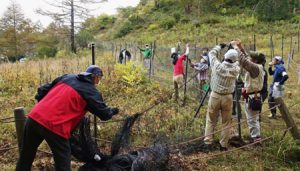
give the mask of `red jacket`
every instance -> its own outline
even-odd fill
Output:
[[[174,66],[173,75],[175,76],[179,75],[183,75],[184,74],[184,70],[183,61],[186,60],[186,55],[184,54],[180,56],[177,61],[175,65]]]
[[[107,120],[111,118],[113,114],[111,108],[107,107],[103,101],[101,94],[100,94],[92,83],[92,81],[90,77],[82,75],[65,75],[58,78],[51,83],[41,86],[38,90],[38,94],[36,97],[39,101],[28,115],[29,117],[56,134],[64,138],[69,139],[71,136],[71,132],[76,126],[80,121],[87,111],[89,111],[99,117],[103,120]]]

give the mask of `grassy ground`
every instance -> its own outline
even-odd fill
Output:
[[[132,137],[132,145],[133,147],[150,145],[156,135],[160,132],[166,133],[171,144],[188,140],[203,135],[205,122],[206,105],[201,109],[200,116],[192,125],[190,123],[198,104],[192,84],[188,84],[188,95],[186,106],[182,107],[177,105],[173,100],[166,100],[168,95],[172,90],[172,80],[171,68],[166,66],[155,71],[155,76],[149,80],[146,76],[146,72],[136,63],[131,63],[126,66],[114,65],[114,60],[110,53],[103,53],[100,58],[105,60],[96,61],[104,70],[105,78],[98,88],[102,93],[108,104],[112,106],[118,106],[121,110],[120,115],[116,116],[116,120],[132,114],[133,114],[161,101],[166,101],[158,105],[153,109],[142,116],[133,128]],[[285,158],[287,151],[292,148],[298,147],[289,134],[282,140],[281,139],[285,125],[282,119],[272,120],[268,120],[267,113],[262,116],[262,134],[264,138],[275,134],[270,140],[264,142],[262,147],[257,148],[251,147],[221,155],[211,156],[219,153],[217,152],[207,154],[201,153],[197,153],[187,156],[177,153],[172,154],[171,158],[170,167],[173,170],[276,170],[300,170],[300,163],[289,163]],[[90,64],[90,60],[87,56],[83,55],[79,57],[50,59],[35,61],[29,61],[24,63],[0,64],[0,87],[1,91],[0,102],[0,114],[1,118],[9,117],[13,115],[13,109],[23,105],[28,113],[35,104],[34,95],[38,86],[42,83],[47,82],[64,73],[77,73],[84,70]],[[17,145],[14,123],[0,123],[0,148],[12,147]],[[289,98],[285,98],[285,103],[289,106],[300,102],[299,95],[299,86],[296,85],[297,81],[297,76],[294,70],[289,71],[290,78],[287,83],[287,91],[291,91],[293,97]],[[18,157],[18,153],[17,149],[0,151],[0,167],[7,171],[13,168]],[[114,134],[121,125],[121,123],[107,123],[99,125],[100,138],[108,140],[112,140]],[[34,165],[34,168],[38,169],[52,167],[53,162],[49,154],[42,152],[38,152]],[[299,103],[289,109],[299,125],[300,120]],[[110,145],[109,143],[99,142],[99,147],[108,153]],[[246,125],[243,123],[243,136],[246,138],[249,134]],[[49,151],[47,145],[43,144],[40,149],[45,151]],[[73,168],[76,169],[80,163],[74,161]],[[295,62],[299,62],[298,58],[295,58]],[[264,109],[267,109],[267,105],[264,105]],[[133,73],[132,68],[135,68]]]

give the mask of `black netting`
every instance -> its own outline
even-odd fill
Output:
[[[113,140],[111,150],[111,155],[113,156],[119,153],[120,148],[125,146],[129,144],[130,132],[133,125],[137,119],[140,115],[141,114],[135,114],[135,115],[127,117],[123,125],[119,131],[118,131]]]
[[[72,154],[75,158],[83,162],[87,163],[91,162],[95,162],[95,158],[94,160],[95,155],[99,155],[100,156],[102,160],[100,161],[105,161],[109,159],[109,156],[105,155],[102,154],[97,147],[97,143],[92,138],[90,130],[90,122],[88,118],[83,118],[77,127],[72,133],[72,135],[70,139],[70,142]]]
[[[111,155],[107,155],[101,154],[97,147],[96,142],[92,138],[90,132],[89,120],[86,118],[84,118],[76,129],[72,134],[71,143],[72,155],[79,160],[85,163],[79,170],[82,171],[127,171],[150,170],[148,171],[157,170],[165,170],[168,160],[169,156],[169,152],[168,148],[166,144],[160,141],[156,141],[153,146],[135,151],[125,154],[119,155],[118,153],[121,147],[124,147],[129,144],[130,131],[134,123],[141,114],[137,114],[129,117],[128,116],[123,125],[116,135],[112,143]],[[101,161],[96,161],[95,154],[101,157]],[[157,139],[164,140],[161,137]]]

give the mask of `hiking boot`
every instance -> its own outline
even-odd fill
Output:
[[[250,143],[256,143],[253,145],[258,146],[262,146],[261,139],[262,141],[261,137],[253,137],[255,138],[251,138]]]
[[[276,118],[275,114],[274,116],[271,114],[267,116],[269,117],[267,118],[272,119],[276,119]]]

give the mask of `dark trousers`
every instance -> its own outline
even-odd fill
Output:
[[[261,99],[263,103],[267,98],[268,96],[268,91],[264,91],[260,93],[261,95]]]
[[[276,107],[274,108],[272,107],[276,106],[275,100],[273,96],[272,98],[272,93],[270,93],[268,98],[269,108],[273,108],[271,109],[270,110],[273,118],[274,117],[276,116]]]
[[[44,127],[32,119],[28,118],[25,125],[23,141],[21,153],[16,167],[16,171],[27,171],[31,170],[31,167],[37,151],[37,149],[44,139],[47,142],[52,151],[55,163],[55,171],[70,171],[71,151],[69,140],[55,134]]]

